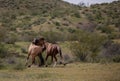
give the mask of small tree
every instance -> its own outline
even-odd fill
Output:
[[[105,36],[101,36],[95,33],[81,32],[80,34],[80,32],[76,34],[77,36],[76,35],[77,39],[75,43],[74,41],[71,45],[71,48],[72,50],[78,58],[82,61],[89,61],[87,60],[92,59],[92,61],[96,61],[94,60],[96,59],[98,55],[101,50],[101,48],[106,41],[106,37]]]

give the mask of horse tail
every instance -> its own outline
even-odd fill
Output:
[[[28,51],[28,56],[27,57],[25,66],[27,66],[29,58],[31,54],[31,50],[30,49],[32,48],[30,48],[32,44],[31,44]]]
[[[66,64],[63,59],[61,48],[60,47],[59,51],[61,59],[60,64],[63,64],[65,67]]]
[[[59,53],[62,60],[63,58],[61,49],[59,49]]]
[[[31,53],[29,51],[27,59],[28,60]]]
[[[26,61],[25,66],[29,65],[28,64],[29,56],[30,56],[30,52],[29,51]]]

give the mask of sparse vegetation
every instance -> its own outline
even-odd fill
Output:
[[[80,32],[75,35],[77,35],[80,37],[74,36],[78,38],[75,40],[79,40],[79,41],[71,43],[71,48],[76,55],[79,59],[81,61],[94,62],[98,62],[96,61],[100,58],[98,58],[99,54],[102,49],[102,47],[105,43],[107,39],[105,36],[100,36],[99,34],[95,33],[91,34],[86,32],[81,32],[80,34]]]
[[[80,47],[85,45],[84,52],[90,52],[86,54],[94,54],[91,56],[96,56],[96,51],[99,49],[99,52],[97,51],[99,54],[101,46],[103,46],[104,45],[100,43],[105,41],[104,40],[100,38],[105,36],[111,41],[115,39],[119,39],[120,38],[119,27],[118,29],[119,23],[119,11],[118,7],[120,2],[118,1],[114,1],[113,3],[107,4],[99,4],[93,5],[89,8],[82,6],[77,6],[70,4],[67,3],[60,0],[58,1],[54,0],[50,0],[49,3],[47,1],[43,1],[35,0],[37,1],[29,0],[31,1],[26,0],[22,1],[18,0],[16,1],[1,0],[0,3],[1,4],[0,9],[1,10],[0,15],[0,40],[5,43],[11,44],[15,44],[15,42],[20,41],[30,41],[34,38],[40,35],[44,36],[49,42],[53,42],[53,43],[62,41],[77,41],[80,45]],[[79,50],[78,55],[81,54],[82,50],[78,47],[80,49],[76,49],[75,45],[73,49],[74,49]],[[101,33],[94,36],[93,34],[96,34],[99,30]],[[22,49],[22,53],[26,53],[24,49]],[[32,30],[34,29],[35,26],[37,30]],[[0,51],[2,52],[6,52],[6,49],[5,51]],[[86,58],[87,56],[88,55],[84,56]],[[105,35],[101,35],[101,34],[105,34]],[[1,48],[1,50],[5,49]],[[79,32],[84,31],[81,33]],[[108,10],[105,9],[107,8]],[[50,23],[45,23],[48,22]]]
[[[62,81],[60,80],[65,81],[78,81],[80,80],[85,81],[83,80],[88,81],[119,81],[120,79],[120,74],[119,76],[120,71],[119,68],[119,64],[111,64],[113,63],[109,64],[100,64],[84,63],[76,63],[72,64],[68,64],[65,68],[58,66],[58,68],[38,68],[34,67],[32,68],[26,69],[23,71],[16,71],[12,70],[14,71],[4,70],[0,70],[0,80],[3,81],[9,81],[7,80],[12,81],[20,81],[22,80],[27,81],[27,80],[31,81],[35,80],[36,81],[42,81],[46,80],[51,81]]]
[[[61,0],[0,0],[0,81],[6,81],[10,80],[14,81],[18,81],[18,79],[21,81],[31,81],[35,80],[36,81],[43,80],[57,81],[55,80],[62,81],[77,81],[81,80],[88,81],[118,81],[120,80],[119,76],[120,72],[119,73],[120,51],[120,14],[120,1],[115,1],[111,3],[96,4],[89,7],[85,7],[84,3],[80,3],[79,6],[67,3]],[[42,36],[49,42],[59,44],[62,48],[64,58],[68,65],[63,68],[60,65],[56,66],[60,68],[34,68],[27,69],[24,65],[27,54],[27,49],[34,37],[39,37]],[[43,53],[44,57],[45,59],[45,53]],[[81,62],[90,62],[88,63],[83,63]],[[82,63],[76,63],[76,61]]]
[[[15,67],[11,68],[14,70],[22,70],[26,69],[25,65],[21,64],[23,63],[19,63],[13,66]]]

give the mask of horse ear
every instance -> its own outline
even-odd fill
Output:
[[[40,41],[44,41],[45,39],[42,37],[39,38]]]
[[[32,42],[34,45],[35,43],[36,38],[34,38]]]
[[[37,37],[36,39],[35,37],[32,43],[36,45],[37,45],[38,41]]]

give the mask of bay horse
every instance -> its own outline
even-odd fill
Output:
[[[65,65],[66,64],[62,62],[63,60],[62,52],[61,49],[58,44],[53,44],[48,42],[44,42],[44,44],[46,51],[46,55],[47,53],[45,60],[45,64],[47,68],[47,60],[50,55],[51,57],[51,62],[53,62],[53,57],[55,59],[55,63],[54,63],[53,67],[55,67],[57,63],[57,58],[56,56],[59,52],[61,59],[61,63]]]
[[[34,64],[35,64],[35,57],[38,56],[41,62],[41,65],[39,61],[39,66],[44,65],[44,60],[42,56],[42,53],[45,49],[41,46],[43,42],[42,43],[43,38],[39,38],[41,39],[34,39],[32,43],[30,45],[28,49],[28,55],[27,59],[26,64],[27,65],[29,66],[27,67],[31,67],[32,64]],[[32,63],[31,65],[28,65],[28,62],[30,56],[31,54],[32,59]],[[39,42],[40,41],[42,42]]]

